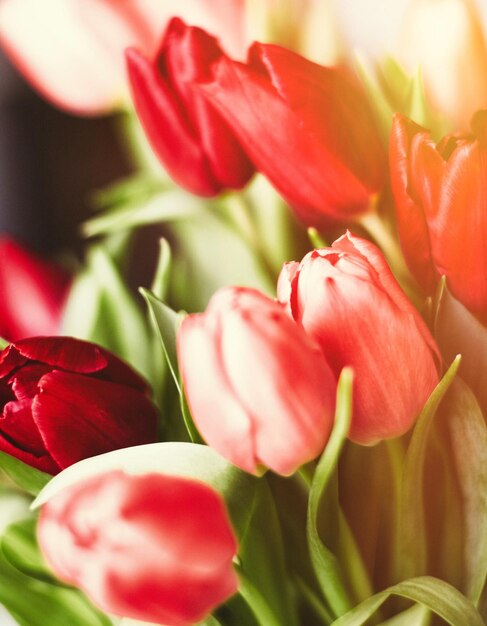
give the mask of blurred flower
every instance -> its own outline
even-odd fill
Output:
[[[238,579],[231,565],[237,546],[223,501],[213,489],[201,482],[162,474],[127,475],[120,471],[113,471],[78,483],[58,494],[43,507],[38,524],[38,540],[45,557],[56,574],[67,583],[80,587],[94,603],[108,613],[171,626],[187,626],[199,622],[237,590]]]
[[[427,293],[432,293],[440,275],[446,275],[452,294],[485,322],[487,318],[487,250],[485,246],[487,229],[487,110],[477,112],[472,121],[472,134],[448,134],[436,145],[427,131],[401,115],[395,116],[390,143],[390,165],[400,239],[407,263],[419,283]]]
[[[381,190],[386,177],[385,152],[371,111],[365,96],[355,78],[344,68],[323,67],[279,46],[255,43],[250,49],[247,65],[221,57],[213,63],[212,79],[202,83],[200,89],[218,109],[230,125],[258,171],[262,172],[297,211],[299,217],[307,224],[314,225],[331,218],[337,220],[349,219],[368,210],[373,196]]]
[[[108,112],[120,104],[126,92],[126,81],[123,56],[123,49],[134,45],[150,57],[155,53],[160,36],[170,18],[177,15],[219,34],[230,53],[243,54],[244,38],[241,26],[242,0],[185,0],[175,5],[172,0],[132,0],[128,2],[116,0],[7,0],[0,0],[0,42],[21,72],[45,97],[61,108],[77,114],[98,114]]]
[[[201,29],[187,26],[178,18],[171,21],[165,34],[159,51],[153,60],[149,60],[135,48],[127,51],[128,71],[136,110],[153,149],[176,182],[193,193],[204,196],[213,196],[225,188],[242,188],[253,173],[253,168],[229,127],[219,114],[193,86],[194,81],[210,79],[210,65],[220,58],[226,58],[217,41]]]
[[[39,337],[22,340],[10,345],[0,353],[0,397],[2,413],[0,420],[0,450],[7,453],[36,468],[53,474],[82,459],[116,449],[156,441],[157,411],[149,399],[145,382],[127,365],[106,350],[93,344],[68,337]]]
[[[290,474],[303,464],[317,456],[324,448],[332,426],[336,381],[330,369],[312,340],[289,318],[281,305],[253,289],[239,288],[225,288],[216,293],[204,314],[190,315],[183,321],[178,338],[178,356],[185,389],[195,423],[208,444],[236,465],[254,474],[261,464],[283,475]]]
[[[409,429],[438,381],[435,359],[437,348],[425,324],[395,280],[381,252],[371,243],[347,233],[327,248],[311,251],[299,264],[294,262],[286,265],[279,280],[278,291],[279,299],[287,304],[292,316],[320,346],[326,359],[337,376],[344,366],[351,366],[355,372],[354,385],[354,407],[350,438],[357,443],[372,444],[380,440],[401,435]]]
[[[427,93],[433,105],[442,113],[446,114],[456,127],[466,129],[473,112],[487,105],[487,48],[479,14],[473,0],[416,0],[411,3],[405,22],[402,39],[403,43],[401,57],[410,71],[415,71],[420,66]]]
[[[0,336],[10,341],[14,341],[25,337],[41,335],[56,335],[59,331],[70,279],[64,271],[27,251],[14,241],[5,237],[0,239]]]

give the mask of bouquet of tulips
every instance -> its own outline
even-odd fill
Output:
[[[340,51],[330,3],[324,0],[0,0],[0,45],[25,78],[51,103],[72,115],[111,115],[133,167],[129,176],[93,193],[91,217],[80,225],[84,258],[45,259],[6,236],[0,241],[0,585],[1,623],[25,626],[301,626],[382,624],[390,626],[483,626],[487,616],[487,108],[487,47],[474,4],[467,0],[415,0],[409,3],[408,53],[371,60]],[[130,270],[142,259],[151,273],[134,286]]]

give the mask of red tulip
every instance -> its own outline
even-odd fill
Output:
[[[237,546],[223,501],[215,491],[203,483],[189,479],[159,474],[131,476],[119,471],[113,471],[78,483],[58,494],[43,507],[38,526],[39,544],[50,566],[61,579],[83,589],[94,603],[108,613],[170,626],[188,626],[202,620],[216,607],[236,592],[239,583],[231,565]]]
[[[385,153],[370,109],[365,96],[353,76],[343,69],[323,67],[279,46],[255,43],[250,49],[247,65],[234,62],[223,56],[214,60],[211,80],[201,80],[200,89],[225,118],[240,141],[258,171],[266,175],[276,188],[290,203],[307,224],[316,224],[330,218],[341,220],[353,217],[368,210],[372,197],[382,188],[385,178]]]
[[[324,448],[332,426],[336,380],[318,348],[288,316],[280,304],[251,289],[241,288],[225,288],[216,293],[204,314],[190,315],[183,321],[178,338],[178,356],[185,389],[194,420],[202,435],[211,446],[234,464],[249,472],[256,473],[262,464],[283,475],[290,474],[301,465],[317,456]]]
[[[471,135],[458,134],[446,135],[436,146],[428,132],[401,115],[395,116],[390,144],[390,164],[393,189],[396,202],[397,218],[402,247],[410,269],[427,293],[432,293],[440,275],[446,275],[452,294],[485,322],[487,318],[487,250],[485,246],[487,235],[487,222],[485,218],[487,210],[487,111],[480,111],[473,117]]]
[[[14,341],[28,336],[45,335],[54,335],[59,333],[69,280],[68,275],[59,268],[35,256],[10,239],[4,238],[0,240],[0,336],[10,341]]]
[[[23,74],[44,96],[63,109],[79,114],[95,114],[106,113],[121,103],[126,91],[126,81],[122,51],[129,46],[135,46],[150,56],[155,53],[160,36],[168,22],[175,14],[220,34],[230,53],[241,54],[245,46],[242,22],[243,0],[185,0],[176,5],[172,0],[50,0],[44,3],[33,0],[1,0],[0,5],[0,43]]]
[[[354,387],[354,406],[350,438],[357,443],[370,444],[380,440],[401,435],[409,429],[438,381],[435,358],[439,352],[425,324],[395,280],[383,256],[373,244],[348,233],[336,241],[331,247],[312,251],[299,263],[287,264],[280,278],[278,288],[279,298],[287,303],[293,317],[320,346],[328,362],[337,376],[344,366],[351,366],[355,372]]]
[[[0,403],[2,414],[0,421],[0,450],[9,454],[34,467],[53,474],[82,459],[116,449],[156,441],[157,411],[147,396],[147,385],[130,367],[102,348],[90,343],[67,337],[40,337],[22,340],[10,345],[0,353]]]
[[[140,51],[133,49],[127,50],[127,62],[135,108],[153,149],[176,182],[190,191],[201,196],[213,196],[226,187],[233,188],[242,188],[253,173],[253,169],[229,127],[217,112],[193,86],[194,81],[209,79],[211,63],[225,57],[216,39],[198,28],[188,27],[179,19],[173,19],[169,25],[155,59],[148,60]]]

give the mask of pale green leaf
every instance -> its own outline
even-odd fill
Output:
[[[32,495],[37,495],[42,488],[49,482],[51,476],[26,464],[12,456],[6,453],[0,451],[0,470],[6,474],[12,482],[23,490]]]

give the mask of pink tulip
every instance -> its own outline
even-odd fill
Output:
[[[312,251],[299,263],[291,263],[285,266],[278,285],[279,299],[286,303],[292,316],[319,345],[336,376],[344,366],[351,366],[355,372],[354,387],[354,407],[350,438],[357,443],[371,444],[383,439],[399,436],[408,431],[439,379],[435,362],[438,350],[425,324],[395,280],[381,252],[371,243],[348,233],[333,243],[332,247]]]
[[[221,497],[206,484],[193,480],[160,474],[132,476],[114,470],[78,483],[61,492],[43,507],[38,526],[38,540],[45,558],[59,578],[82,589],[96,605],[108,613],[169,626],[188,626],[201,621],[216,607],[236,592],[239,582],[231,564],[238,546]]]
[[[196,426],[210,445],[234,464],[249,472],[256,473],[261,465],[284,475],[290,474],[303,464],[317,456],[325,447],[332,425],[336,383],[335,378],[316,345],[287,315],[283,306],[251,288],[223,288],[214,295],[205,313],[189,316],[183,321],[178,338],[178,356],[186,394]]]
[[[35,256],[10,239],[4,237],[0,242],[0,336],[8,340],[13,341],[27,337],[41,335],[54,335],[60,332],[61,320],[69,283],[69,276],[59,268]]]
[[[243,0],[185,0],[176,4],[171,0],[58,0],[1,0],[0,5],[0,42],[18,68],[38,91],[60,108],[78,114],[94,115],[109,112],[121,103],[126,94],[126,80],[123,55],[124,48],[135,46],[148,55],[154,55],[160,37],[171,17],[177,15],[220,35],[230,54],[242,55],[244,47],[244,33],[241,23]]]

